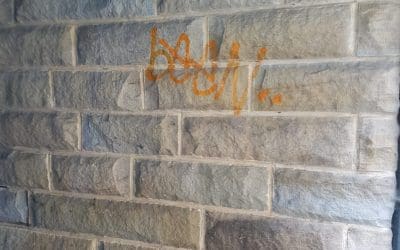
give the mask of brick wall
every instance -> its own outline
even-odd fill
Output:
[[[0,0],[0,249],[82,249],[101,250],[190,248],[195,249],[391,249],[392,236],[391,223],[395,200],[398,127],[396,121],[399,104],[400,5],[398,1],[306,0],[213,1],[209,0],[97,0]]]

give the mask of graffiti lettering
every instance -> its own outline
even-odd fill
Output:
[[[183,84],[191,81],[193,94],[197,96],[206,96],[213,95],[214,100],[218,100],[224,92],[229,76],[232,75],[231,86],[231,101],[233,110],[235,115],[239,115],[241,111],[246,103],[248,94],[248,86],[245,87],[242,93],[238,93],[239,59],[240,44],[236,42],[232,43],[228,62],[222,75],[221,79],[216,79],[216,73],[218,68],[217,47],[215,40],[208,41],[202,54],[201,58],[197,61],[192,58],[190,54],[190,39],[187,34],[183,33],[178,37],[175,46],[172,46],[164,39],[157,37],[157,28],[153,27],[150,33],[150,60],[145,72],[146,79],[156,81],[167,76],[175,84]],[[268,96],[271,105],[280,105],[282,101],[282,96],[280,93],[270,96],[271,89],[261,89],[257,95],[258,101],[262,103],[266,102]],[[257,62],[251,74],[252,82],[255,79],[260,67],[261,61],[265,59],[267,52],[267,48],[260,48],[257,55]],[[167,64],[167,69],[160,71],[156,71],[155,66],[158,58],[164,58]],[[200,73],[206,79],[208,87],[200,90],[198,82]],[[184,74],[179,77],[176,76],[175,69],[176,65],[181,65],[184,70]],[[209,57],[212,66],[204,67]]]

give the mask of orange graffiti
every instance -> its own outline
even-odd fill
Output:
[[[197,61],[192,58],[190,54],[190,40],[187,34],[183,33],[178,37],[175,46],[171,46],[165,39],[157,38],[157,28],[153,27],[150,33],[151,40],[150,43],[150,59],[144,75],[150,80],[155,81],[167,76],[175,84],[183,84],[191,80],[192,82],[192,91],[195,96],[208,96],[213,94],[214,100],[218,100],[224,92],[228,78],[232,73],[231,88],[231,96],[232,106],[235,115],[239,115],[241,111],[246,103],[248,94],[248,87],[245,88],[242,93],[238,93],[239,57],[240,46],[238,42],[233,42],[230,49],[230,56],[224,71],[220,80],[216,79],[216,73],[218,68],[217,59],[217,45],[215,41],[211,39],[206,45],[202,57]],[[257,55],[257,62],[251,75],[253,82],[260,68],[261,61],[265,59],[267,52],[267,48],[260,48]],[[163,57],[167,64],[167,68],[161,72],[155,73],[155,65],[158,57]],[[204,89],[199,89],[198,79],[201,73],[207,81],[209,86]],[[181,65],[185,71],[179,78],[175,74],[175,69],[176,65]],[[283,97],[279,94],[270,99],[272,104],[280,104]],[[258,95],[259,100],[265,101],[270,91],[262,91]],[[209,56],[211,67],[204,67]],[[156,48],[158,44],[163,48]]]

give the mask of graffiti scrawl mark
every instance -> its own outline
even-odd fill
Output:
[[[157,37],[157,28],[153,27],[150,32],[150,56],[149,63],[144,74],[148,80],[155,81],[167,76],[175,84],[183,84],[188,82],[192,82],[192,91],[195,96],[206,96],[213,95],[214,99],[218,100],[224,92],[228,77],[232,74],[231,86],[231,98],[232,106],[235,115],[239,115],[241,111],[246,103],[248,94],[248,86],[240,93],[238,93],[239,59],[240,44],[234,41],[231,46],[229,58],[221,79],[216,79],[216,73],[218,68],[217,45],[214,40],[210,40],[206,45],[201,58],[197,61],[190,56],[190,39],[186,33],[182,33],[178,38],[174,46],[171,46],[165,39]],[[280,105],[282,101],[282,96],[280,93],[270,96],[271,89],[263,89],[258,92],[257,97],[259,102],[263,103],[269,100],[271,105]],[[265,59],[267,54],[267,49],[263,47],[258,50],[257,57],[257,62],[251,74],[251,80],[254,81],[260,68],[261,61]],[[167,63],[167,68],[162,71],[155,72],[155,65],[158,57],[163,57]],[[198,80],[201,73],[208,82],[208,87],[200,90]],[[175,70],[176,65],[180,65],[185,70],[183,75],[176,77]],[[210,59],[211,67],[205,67],[208,58]]]

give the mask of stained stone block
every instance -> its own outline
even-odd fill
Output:
[[[399,105],[399,100],[398,96],[399,88],[399,62],[394,60],[379,60],[377,61],[343,62],[333,62],[315,63],[295,64],[267,65],[261,66],[259,73],[253,84],[254,88],[252,104],[254,110],[295,111],[325,111],[358,113],[359,112],[397,112]],[[276,93],[281,93],[282,97],[281,105],[271,105],[270,98]],[[264,90],[269,91],[269,96],[265,100],[259,98],[259,93]]]
[[[182,154],[187,155],[194,155],[198,156],[256,160],[289,164],[296,164],[330,166],[351,169],[355,162],[355,120],[351,117],[310,117],[300,116],[296,117],[282,116],[266,116],[262,117],[246,116],[228,116],[226,117],[186,117],[183,122],[182,143]]]
[[[110,65],[139,64],[144,64],[149,62],[151,41],[150,32],[153,27],[157,28],[157,39],[164,38],[173,48],[180,35],[185,32],[191,40],[190,47],[191,57],[196,58],[200,58],[203,50],[202,46],[202,19],[183,19],[158,23],[146,23],[140,22],[134,23],[121,23],[81,26],[77,28],[78,48],[78,63],[85,65]]]
[[[72,43],[71,28],[66,26],[18,26],[20,27],[0,28],[0,42],[1,46],[0,51],[0,66],[65,66],[72,65]]]
[[[360,56],[370,56],[400,54],[400,43],[399,39],[400,35],[400,4],[398,3],[362,3],[359,5],[358,18],[358,47],[357,54]]]
[[[62,236],[51,234],[34,231],[30,231],[26,229],[18,228],[4,227],[0,227],[0,248],[3,249],[26,250],[26,249],[37,250],[69,249],[93,250],[93,241],[88,239],[76,238],[69,236]]]
[[[132,110],[134,111],[141,110],[140,73],[139,71],[127,72],[106,71],[100,72],[88,72],[80,71],[76,72],[56,71],[52,73],[53,75],[53,85],[56,107],[83,109],[95,109],[118,110]]]
[[[267,59],[274,59],[299,58],[334,57],[349,56],[352,54],[351,37],[351,33],[354,27],[351,19],[351,5],[325,6],[302,8],[290,8],[265,10],[247,13],[224,16],[214,16],[209,18],[209,35],[210,39],[216,40],[219,47],[219,55],[220,59],[225,59],[229,58],[232,43],[237,41],[240,45],[240,51],[239,55],[241,60],[256,60],[257,56],[258,48],[265,47],[268,49]]]
[[[54,230],[58,230],[93,234],[161,244],[179,247],[195,248],[198,244],[199,238],[199,211],[185,208],[147,204],[142,204],[123,201],[116,201],[93,199],[87,199],[57,196],[36,193],[32,195],[32,222],[34,226]]]
[[[101,115],[89,114],[84,116],[83,123],[83,146],[85,150],[106,152],[107,151],[125,153],[150,154],[157,154],[172,155],[177,153],[177,118],[172,116],[156,116],[134,115]]]
[[[21,152],[17,151],[6,150],[0,149],[0,184],[10,186],[30,188],[35,188],[48,189],[47,167],[47,158],[45,154],[38,154]]]
[[[399,133],[399,130],[396,117],[363,116],[360,120],[359,133],[360,141],[359,145],[360,159],[360,169],[368,171],[395,171],[397,167],[398,156],[397,143],[397,137]]]
[[[36,113],[28,112],[4,112],[0,114],[0,145],[7,146],[23,146],[27,147],[48,149],[55,150],[72,150],[78,148],[78,139],[80,132],[78,129],[78,114],[70,113],[61,113],[57,112],[45,113],[40,112]]]
[[[56,190],[84,193],[91,193],[109,195],[120,195],[125,196],[129,195],[130,158],[99,157],[67,156],[56,155],[52,155],[52,165],[53,185]]]
[[[348,234],[348,242],[347,246],[349,250],[356,250],[360,249],[367,250],[374,250],[378,249],[383,250],[392,250],[391,240],[392,242],[392,233],[390,229],[380,230],[375,230],[355,228],[350,228]]]
[[[10,190],[6,188],[0,188],[0,222],[14,223],[18,223],[26,224],[28,219],[28,212],[27,195],[26,191],[19,190],[21,191]]]
[[[250,166],[232,166],[228,165],[178,162],[141,160],[135,160],[136,172],[136,196],[171,200],[195,202],[208,205],[223,206],[237,208],[262,210],[267,208],[268,196],[268,187],[267,189],[268,177],[267,168]]]
[[[308,222],[303,220],[270,218],[228,214],[206,213],[206,248],[212,250],[249,249],[294,249],[298,250],[319,249],[342,249],[344,242],[344,227],[331,224],[323,224],[315,222]]]
[[[146,16],[154,14],[153,8],[151,0],[115,0],[111,1],[101,0],[92,1],[88,0],[70,0],[66,1],[62,0],[18,0],[15,5],[16,11],[16,18],[18,22],[45,21],[73,20],[90,19],[128,18],[138,16]]]
[[[395,189],[396,185],[395,176],[382,176],[370,174],[321,172],[287,169],[278,169],[275,171],[274,186],[273,211],[277,213],[290,216],[331,221],[339,221],[348,223],[365,224],[383,227],[390,227],[394,207]]]
[[[35,108],[50,107],[50,87],[48,77],[48,73],[44,71],[16,71],[12,72],[0,72],[0,107],[21,108]]]

